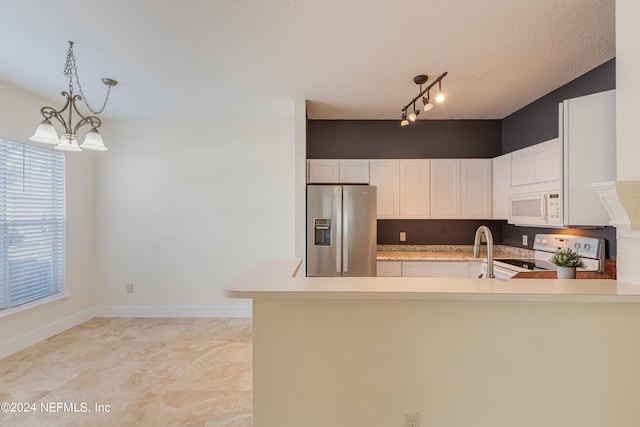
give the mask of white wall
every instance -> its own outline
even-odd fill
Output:
[[[273,257],[293,257],[295,252],[295,182],[294,117],[292,104],[291,120],[111,120],[102,133],[111,151],[97,161],[97,298],[100,314],[149,316],[250,315],[250,301],[234,300],[224,297],[222,289],[227,282],[258,261]],[[126,294],[126,283],[134,283],[134,293]]]
[[[638,99],[640,99],[640,81],[638,77],[640,70],[640,32],[637,25],[637,17],[640,13],[640,3],[634,0],[616,0],[616,71],[617,103],[616,107],[617,123],[617,180],[640,180],[640,121],[638,121]],[[618,231],[617,248],[617,269],[618,279],[632,283],[640,284],[640,232],[626,233]]]
[[[0,318],[0,358],[23,348],[93,317],[94,295],[94,196],[95,192],[94,173],[95,153],[67,153],[67,244],[65,289],[72,296],[60,302],[24,312],[8,318]],[[39,110],[46,105],[57,107],[62,106],[62,99],[51,101],[40,98],[28,92],[0,82],[0,138],[16,142],[31,143],[27,140],[33,133],[37,125],[42,119]]]

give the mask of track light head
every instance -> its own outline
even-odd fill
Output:
[[[433,108],[433,104],[431,103],[429,99],[429,95],[427,93],[427,98],[423,97],[422,102],[423,100],[424,107],[423,109],[425,112],[428,111]]]
[[[401,126],[405,126],[409,125],[409,121],[407,119],[406,109],[404,113],[403,111],[401,122]]]
[[[438,82],[439,90],[436,96],[435,101],[438,103],[442,103],[445,99],[445,95],[441,87],[441,83],[440,81]]]
[[[408,114],[408,117],[407,117],[410,122],[415,122],[417,119],[417,117],[420,112],[420,110],[416,110],[415,107],[415,103],[414,105],[414,111]]]

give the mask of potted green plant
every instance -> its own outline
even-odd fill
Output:
[[[581,255],[569,248],[556,251],[549,260],[557,266],[557,277],[560,279],[576,279],[576,269],[585,267],[584,263]]]

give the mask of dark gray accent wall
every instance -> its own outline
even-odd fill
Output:
[[[501,227],[503,221],[487,220],[377,220],[377,239],[379,244],[395,244],[422,245],[426,244],[435,245],[470,245],[474,243],[475,232],[480,225],[487,225],[491,230],[495,244],[502,242]],[[407,238],[406,242],[399,242],[399,233],[402,231],[406,232]]]
[[[491,158],[501,154],[501,120],[420,120],[408,126],[400,127],[400,120],[307,120],[307,158],[312,159],[350,158],[369,159],[416,158]]]
[[[615,89],[615,57],[563,86],[553,91],[506,117],[502,121],[502,153],[507,153],[551,139],[558,136],[558,104],[564,100],[608,90]]]

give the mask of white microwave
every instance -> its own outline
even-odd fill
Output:
[[[509,210],[508,223],[519,225],[546,226],[551,227],[563,225],[561,198],[559,192],[541,192],[538,193],[514,195],[509,197]]]

